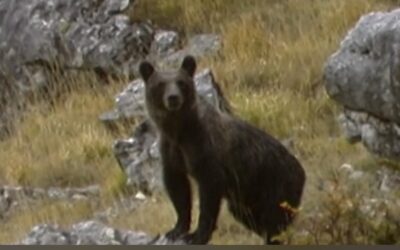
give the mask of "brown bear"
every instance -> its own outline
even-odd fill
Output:
[[[148,61],[141,62],[139,71],[145,83],[145,97],[148,115],[157,129],[160,141],[160,148],[163,170],[163,179],[165,187],[177,214],[177,222],[174,228],[165,234],[171,240],[182,239],[191,244],[208,244],[215,229],[222,199],[226,198],[230,211],[236,219],[265,239],[265,244],[279,244],[280,242],[271,238],[281,233],[293,221],[295,210],[300,204],[306,178],[304,170],[298,160],[276,139],[237,117],[219,111],[198,96],[195,89],[194,78],[196,63],[194,57],[188,55],[184,59],[179,70],[173,71],[159,71]],[[199,189],[200,211],[198,226],[194,233],[189,233],[191,221],[192,195],[189,175],[193,177]]]

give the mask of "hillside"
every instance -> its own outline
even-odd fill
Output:
[[[243,118],[289,144],[292,152],[300,159],[306,170],[308,178],[299,217],[283,239],[290,244],[359,244],[400,243],[400,206],[397,200],[399,192],[396,188],[382,194],[378,184],[382,175],[399,176],[400,164],[371,155],[361,144],[349,144],[341,133],[337,120],[341,107],[327,95],[323,82],[323,67],[328,57],[337,50],[341,41],[362,15],[375,11],[387,11],[397,6],[398,1],[384,0],[310,0],[306,1],[280,0],[140,0],[126,12],[132,21],[150,20],[155,27],[177,31],[184,41],[196,34],[211,33],[221,35],[222,45],[218,52],[201,60],[199,69],[210,68],[236,113]],[[70,87],[47,97],[55,100],[35,98],[28,106],[25,118],[17,121],[13,135],[0,141],[0,181],[1,185],[46,188],[55,187],[81,187],[99,185],[97,197],[73,201],[41,198],[25,206],[18,206],[0,221],[0,243],[11,243],[21,240],[35,225],[46,223],[68,226],[86,219],[120,201],[137,195],[137,189],[125,186],[126,178],[111,150],[115,139],[130,137],[136,121],[111,132],[97,119],[102,113],[113,108],[115,96],[123,90],[131,79],[110,77],[109,84],[97,84],[97,75],[92,70],[67,77],[58,75],[56,69],[51,72],[56,86],[61,86],[68,80]],[[156,192],[128,209],[121,208],[116,215],[107,218],[107,223],[114,227],[140,231],[153,235],[163,233],[173,225],[175,219],[172,207],[164,192]],[[261,240],[238,224],[224,208],[211,244],[261,244]]]

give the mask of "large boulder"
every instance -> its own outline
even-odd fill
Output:
[[[7,133],[13,118],[19,117],[19,113],[26,104],[26,97],[35,91],[48,88],[54,81],[50,74],[55,69],[65,75],[75,75],[87,70],[94,71],[103,79],[108,75],[115,75],[134,76],[136,64],[148,54],[153,40],[154,30],[147,22],[132,23],[127,15],[123,14],[136,0],[87,0],[83,1],[69,0],[1,0],[0,5],[0,134]]]
[[[13,76],[17,82],[29,88],[28,84],[41,84],[29,81],[38,72],[31,72],[29,66],[36,64],[45,64],[60,63],[61,67],[97,69],[112,73],[131,74],[136,63],[148,54],[153,38],[153,28],[145,23],[131,23],[128,17],[121,13],[134,1],[120,0],[89,0],[85,1],[63,0],[27,0],[22,2],[17,0],[0,1],[0,13],[2,13],[0,21],[0,42],[1,64],[3,71]]]
[[[348,140],[352,142],[362,142],[368,150],[380,156],[400,160],[400,8],[389,12],[376,12],[368,14],[362,17],[341,43],[339,48],[327,61],[324,72],[327,94],[344,107],[344,112],[339,116],[339,121]]]

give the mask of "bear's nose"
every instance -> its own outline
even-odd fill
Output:
[[[179,96],[177,95],[172,95],[168,96],[168,104],[171,106],[175,107],[179,105]]]

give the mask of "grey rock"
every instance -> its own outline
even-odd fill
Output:
[[[167,56],[161,60],[160,64],[164,65],[175,66],[180,63],[183,59],[185,55],[190,54],[197,58],[209,55],[212,55],[219,51],[221,47],[221,37],[216,34],[199,34],[201,35],[196,35],[190,38],[186,47],[172,54]]]
[[[152,238],[148,236],[148,235],[142,232],[136,232],[129,231],[125,232],[121,232],[121,235],[120,235],[123,245],[147,245],[151,242]]]
[[[378,170],[376,174],[376,178],[378,179],[379,186],[379,190],[383,192],[396,192],[400,187],[400,175],[399,171],[383,167]]]
[[[147,121],[144,121],[136,130],[132,138],[116,140],[113,146],[114,154],[121,168],[125,173],[127,177],[127,185],[135,187],[147,194],[151,194],[154,189],[162,186],[161,179],[161,173],[159,163],[159,158],[155,155],[150,154],[150,150],[157,140],[155,131],[151,124]]]
[[[197,35],[189,39],[187,46],[182,49],[179,35],[173,31],[156,30],[147,22],[131,22],[128,16],[124,13],[135,4],[136,0],[88,0],[84,1],[66,0],[10,0],[0,2],[0,138],[9,135],[13,128],[13,122],[21,117],[34,93],[42,90],[44,94],[50,87],[57,90],[63,88],[55,84],[51,76],[54,72],[55,64],[61,75],[66,76],[75,76],[84,71],[93,71],[97,74],[99,82],[108,82],[107,76],[126,77],[132,79],[137,73],[138,63],[145,58],[159,61],[164,64],[179,62],[188,53],[201,57],[216,52],[221,46],[219,36],[214,34]],[[113,129],[119,112],[111,111],[102,115],[100,119]]]
[[[142,232],[138,232],[127,230],[119,230],[94,220],[85,221],[72,225],[70,229],[65,230],[56,225],[41,225],[35,226],[27,236],[17,244],[30,245],[147,245],[152,244],[156,245],[177,244],[183,244],[183,242],[171,242],[166,240],[164,236],[152,237]]]
[[[178,33],[174,31],[168,31],[160,30],[156,32],[154,36],[154,40],[151,47],[151,51],[152,55],[154,55],[159,58],[162,58],[175,52],[179,49],[180,41]]]
[[[129,7],[131,0],[107,0],[105,4],[104,4],[106,11],[105,9],[104,13],[111,14],[120,13]]]
[[[76,244],[79,245],[117,245],[121,244],[120,234],[119,231],[113,228],[106,226],[101,223],[94,221],[90,221],[86,222],[83,222],[73,225],[71,231],[72,238],[76,238]]]
[[[193,55],[196,56],[202,56],[204,55],[216,53],[221,47],[221,38],[219,35],[215,34],[199,34],[201,35],[196,35],[189,39],[187,50],[188,53]]]
[[[128,85],[123,92],[116,97],[116,109],[119,112],[118,117],[132,118],[133,117],[142,121],[135,129],[134,133],[130,138],[117,140],[114,142],[113,149],[116,158],[120,166],[127,176],[127,184],[135,187],[147,194],[151,193],[156,189],[162,187],[160,160],[157,137],[156,132],[152,124],[147,119],[144,95],[144,84],[142,80],[138,79]],[[201,99],[201,102],[205,101],[210,103],[221,112],[231,113],[230,105],[224,97],[218,85],[215,81],[212,73],[210,69],[205,69],[195,75],[195,81],[196,89]]]
[[[0,188],[0,218],[4,218],[9,210],[11,206],[12,201],[10,197],[8,192],[2,188]]]
[[[11,114],[18,117],[17,111],[24,109],[26,94],[48,87],[51,82],[46,73],[51,65],[57,64],[61,70],[69,73],[90,70],[105,74],[132,76],[137,63],[147,56],[153,40],[154,30],[148,23],[131,23],[127,15],[121,13],[136,1],[132,0],[87,0],[83,1],[67,0],[9,0],[0,2],[0,115],[0,131],[4,133],[5,129],[9,127],[9,120],[13,120]]]
[[[368,150],[373,153],[387,158],[400,159],[400,126],[396,123],[380,119],[365,112],[361,112],[345,109],[339,119],[342,130],[349,141],[353,143],[361,141]]]
[[[400,159],[400,131],[399,127],[400,121],[400,8],[389,12],[373,12],[362,17],[341,43],[339,48],[327,61],[324,74],[327,92],[335,101],[344,106],[345,112],[339,118],[341,126],[347,138],[352,142],[361,142],[372,152],[378,155],[395,159]]]
[[[25,245],[64,245],[69,243],[69,241],[68,234],[61,230],[58,226],[42,224],[42,225],[35,226],[27,236],[26,238],[22,240],[20,244]]]
[[[66,66],[94,68],[98,66],[107,71],[119,71],[123,63],[135,63],[135,59],[141,59],[146,55],[145,50],[149,48],[152,41],[152,30],[143,24],[130,24],[127,16],[118,13],[128,7],[130,1],[116,0],[89,0],[85,2],[69,0],[29,0],[22,2],[14,0],[1,2],[0,9],[7,17],[1,23],[2,30],[0,37],[9,43],[1,48],[6,57],[2,60],[11,68],[11,58],[15,67],[14,71],[19,71],[26,64],[42,61],[49,63],[53,63],[55,59],[61,59],[61,64]],[[130,58],[125,61],[118,60],[118,58]],[[18,32],[14,32],[18,26]]]
[[[145,106],[144,93],[144,83],[141,79],[137,79],[128,85],[115,99],[118,112],[119,112],[121,117],[128,117],[128,118],[137,116],[142,117],[146,116]]]
[[[166,238],[165,235],[159,235],[153,239],[151,243],[151,245],[186,245],[184,241],[180,240],[172,241]]]
[[[47,193],[50,199],[67,199],[67,197],[68,197],[66,192],[62,192],[64,191],[60,188],[50,188]]]

